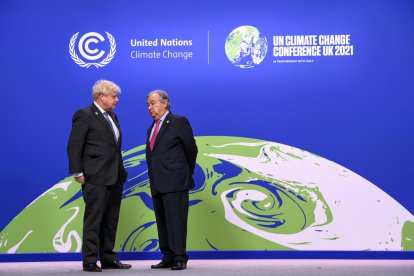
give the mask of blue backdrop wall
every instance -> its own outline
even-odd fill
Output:
[[[169,92],[172,102],[172,111],[187,116],[191,123],[201,150],[200,155],[218,158],[218,164],[228,162],[237,167],[262,176],[288,189],[286,178],[298,182],[295,175],[312,175],[316,170],[303,165],[262,169],[259,162],[252,164],[230,156],[259,157],[264,148],[273,145],[287,156],[274,155],[274,162],[286,160],[293,155],[313,164],[317,154],[326,165],[305,181],[321,183],[319,196],[323,195],[323,185],[342,182],[335,177],[329,178],[329,167],[349,171],[347,184],[337,186],[324,196],[325,211],[332,197],[331,215],[324,222],[341,217],[332,206],[341,201],[350,203],[343,225],[350,229],[359,227],[359,210],[371,210],[365,218],[371,225],[370,218],[383,219],[382,230],[394,233],[385,226],[392,224],[397,235],[389,239],[399,241],[392,246],[380,238],[371,245],[348,247],[341,245],[304,248],[281,242],[263,233],[279,234],[277,228],[289,219],[280,219],[271,230],[263,226],[250,228],[245,218],[239,221],[228,219],[227,223],[238,229],[266,241],[258,247],[225,245],[224,238],[207,238],[206,247],[193,236],[189,241],[191,250],[332,250],[347,250],[412,251],[414,200],[413,186],[414,96],[413,91],[414,1],[259,1],[252,3],[248,1],[5,1],[0,2],[0,26],[1,80],[3,96],[1,138],[2,158],[0,170],[1,184],[0,249],[2,253],[45,252],[33,245],[10,251],[12,246],[23,240],[26,232],[12,240],[14,227],[32,224],[30,216],[20,221],[14,221],[54,184],[69,181],[66,145],[74,110],[92,104],[91,87],[97,79],[110,79],[123,89],[117,111],[123,129],[125,158],[130,157],[130,150],[145,144],[146,131],[151,122],[146,106],[146,94],[158,87]],[[357,244],[375,231],[370,228],[329,236],[339,240],[359,235]],[[197,185],[207,189],[206,163],[200,158]],[[316,210],[302,229],[296,231],[292,225],[286,233],[300,233],[306,228],[315,226],[318,216]],[[226,211],[238,209],[234,200],[228,210],[222,200],[214,203],[228,218]],[[205,148],[210,143],[217,148],[235,145],[229,152],[212,152]],[[258,146],[257,154],[245,154],[246,148]],[[33,211],[37,215],[49,216],[46,209]],[[369,202],[384,202],[383,209]],[[257,203],[261,200],[253,197],[244,200]],[[156,246],[136,251],[156,251]],[[66,252],[78,252],[74,244]],[[301,189],[290,188],[298,197]],[[263,184],[250,182],[263,188]]]

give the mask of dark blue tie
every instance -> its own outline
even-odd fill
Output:
[[[117,140],[115,132],[112,124],[108,116],[109,116],[108,113],[109,112],[105,112],[103,113],[104,117],[108,123],[111,129],[116,143],[117,143]]]

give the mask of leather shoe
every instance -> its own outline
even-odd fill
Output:
[[[130,269],[132,266],[129,264],[125,264],[118,260],[111,262],[103,262],[101,263],[102,269]]]
[[[92,272],[100,272],[102,271],[100,267],[95,263],[92,263],[88,264],[83,264],[83,271]]]
[[[186,262],[178,261],[176,261],[176,263],[175,261],[171,267],[171,270],[182,270],[186,269]]]
[[[171,267],[171,263],[167,262],[162,260],[161,262],[155,265],[151,265],[151,268],[154,269],[165,268],[169,268]]]

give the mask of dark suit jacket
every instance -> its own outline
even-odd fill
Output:
[[[149,147],[149,139],[154,122],[149,128],[147,134],[146,156],[152,196],[158,193],[167,193],[188,190],[194,187],[194,181],[192,177],[195,168],[197,152],[198,151],[191,127],[187,119],[183,116],[175,115],[170,112],[166,117],[160,129],[155,142],[153,152]]]
[[[114,185],[118,181],[124,184],[127,174],[123,166],[121,152],[122,136],[120,126],[116,115],[111,113],[112,118],[119,130],[120,135],[117,143],[116,143],[110,126],[98,108],[93,104],[90,106],[75,112],[72,121],[72,128],[67,146],[67,150],[69,161],[69,169],[70,173],[76,173],[83,172],[86,183],[97,185]]]

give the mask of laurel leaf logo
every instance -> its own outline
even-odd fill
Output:
[[[101,62],[97,62],[89,63],[85,62],[76,54],[75,47],[76,41],[78,37],[79,33],[80,32],[76,32],[71,38],[69,44],[69,53],[74,62],[80,66],[86,68],[84,67],[89,68],[90,66],[94,66],[97,68],[103,67],[107,65],[114,58],[116,51],[116,43],[114,38],[110,33],[106,32],[106,34],[109,40],[110,44],[110,50],[107,56]]]

